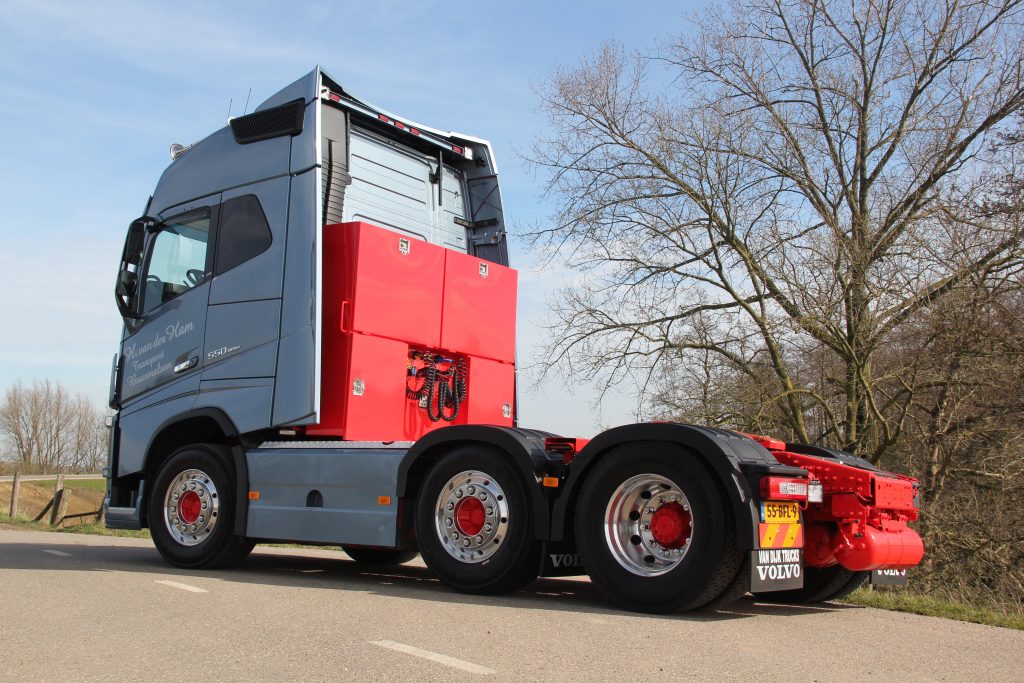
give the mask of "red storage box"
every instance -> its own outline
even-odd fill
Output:
[[[515,384],[515,315],[517,274],[514,270],[361,222],[324,226],[323,338],[322,343],[321,422],[306,429],[307,434],[356,441],[415,441],[430,431],[453,424],[481,424],[512,425]],[[414,366],[428,358],[442,369],[461,363],[466,369],[467,394],[456,419],[431,421],[418,399],[407,396]]]
[[[517,283],[517,272],[510,268],[446,249],[441,336],[441,348],[473,356],[513,363],[515,359],[515,338]]]
[[[323,347],[324,359],[320,425],[307,427],[307,433],[314,435],[332,435],[352,441],[386,441],[402,439],[408,345],[404,342],[368,335],[345,333],[325,337]]]
[[[340,330],[361,332],[436,348],[440,344],[441,310],[445,254],[444,248],[362,222],[324,226],[324,316],[326,330],[328,317],[340,319]]]
[[[482,358],[472,357],[469,362],[470,386],[465,410],[467,423],[507,426],[513,426],[513,413],[515,402],[515,366]]]

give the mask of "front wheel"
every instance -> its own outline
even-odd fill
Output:
[[[251,551],[255,544],[233,534],[235,507],[234,480],[228,468],[229,455],[225,448],[205,444],[193,444],[175,451],[160,468],[149,496],[148,521],[155,547],[167,561],[179,567],[202,568],[229,566],[242,561]]]
[[[507,460],[493,451],[477,447],[463,447],[451,452],[434,465],[423,482],[417,498],[415,528],[421,556],[429,568],[444,582],[461,592],[481,594],[498,594],[522,587],[537,577],[540,565],[541,545],[533,536],[533,514],[522,479]]]
[[[592,582],[614,602],[628,610],[659,613],[696,609],[713,603],[717,608],[742,593],[731,588],[742,585],[743,552],[737,547],[735,525],[730,507],[713,476],[693,453],[672,445],[653,442],[620,446],[601,458],[587,477],[576,509],[575,531],[579,550]]]

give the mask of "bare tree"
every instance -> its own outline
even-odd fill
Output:
[[[1022,256],[1020,215],[993,209],[990,141],[1024,104],[1020,0],[740,0],[727,11],[709,11],[653,61],[609,45],[576,69],[557,72],[540,93],[553,128],[533,149],[533,161],[549,173],[549,191],[560,203],[556,226],[529,234],[538,248],[549,249],[589,275],[589,284],[564,291],[555,305],[547,366],[603,376],[608,387],[631,374],[646,387],[667,368],[708,367],[768,390],[762,410],[799,441],[827,441],[877,460],[898,441],[912,407],[918,379],[914,363],[892,368],[876,364],[918,315],[960,289],[1015,268]],[[672,82],[659,91],[647,84],[654,66]]]
[[[24,471],[60,472],[70,470],[96,471],[105,459],[106,445],[105,414],[82,394],[72,395],[63,384],[37,381],[30,388],[18,382],[6,391],[0,409],[0,433],[17,458],[20,468]]]

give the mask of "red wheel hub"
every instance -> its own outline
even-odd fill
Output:
[[[480,533],[485,523],[485,511],[483,503],[475,497],[465,497],[456,505],[455,512],[455,520],[458,530],[463,534],[469,536],[474,536]]]
[[[178,516],[185,524],[194,524],[200,515],[202,502],[198,494],[194,491],[189,490],[182,494],[178,502]]]
[[[692,529],[692,521],[690,513],[677,502],[672,502],[662,506],[653,513],[650,523],[650,529],[655,541],[664,548],[674,549],[683,547],[690,536]]]

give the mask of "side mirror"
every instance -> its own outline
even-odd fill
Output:
[[[132,222],[129,226],[115,287],[115,301],[119,311],[126,324],[131,321],[138,320],[141,316],[138,312],[138,279],[142,264],[147,231],[158,222],[149,217],[142,217]]]

